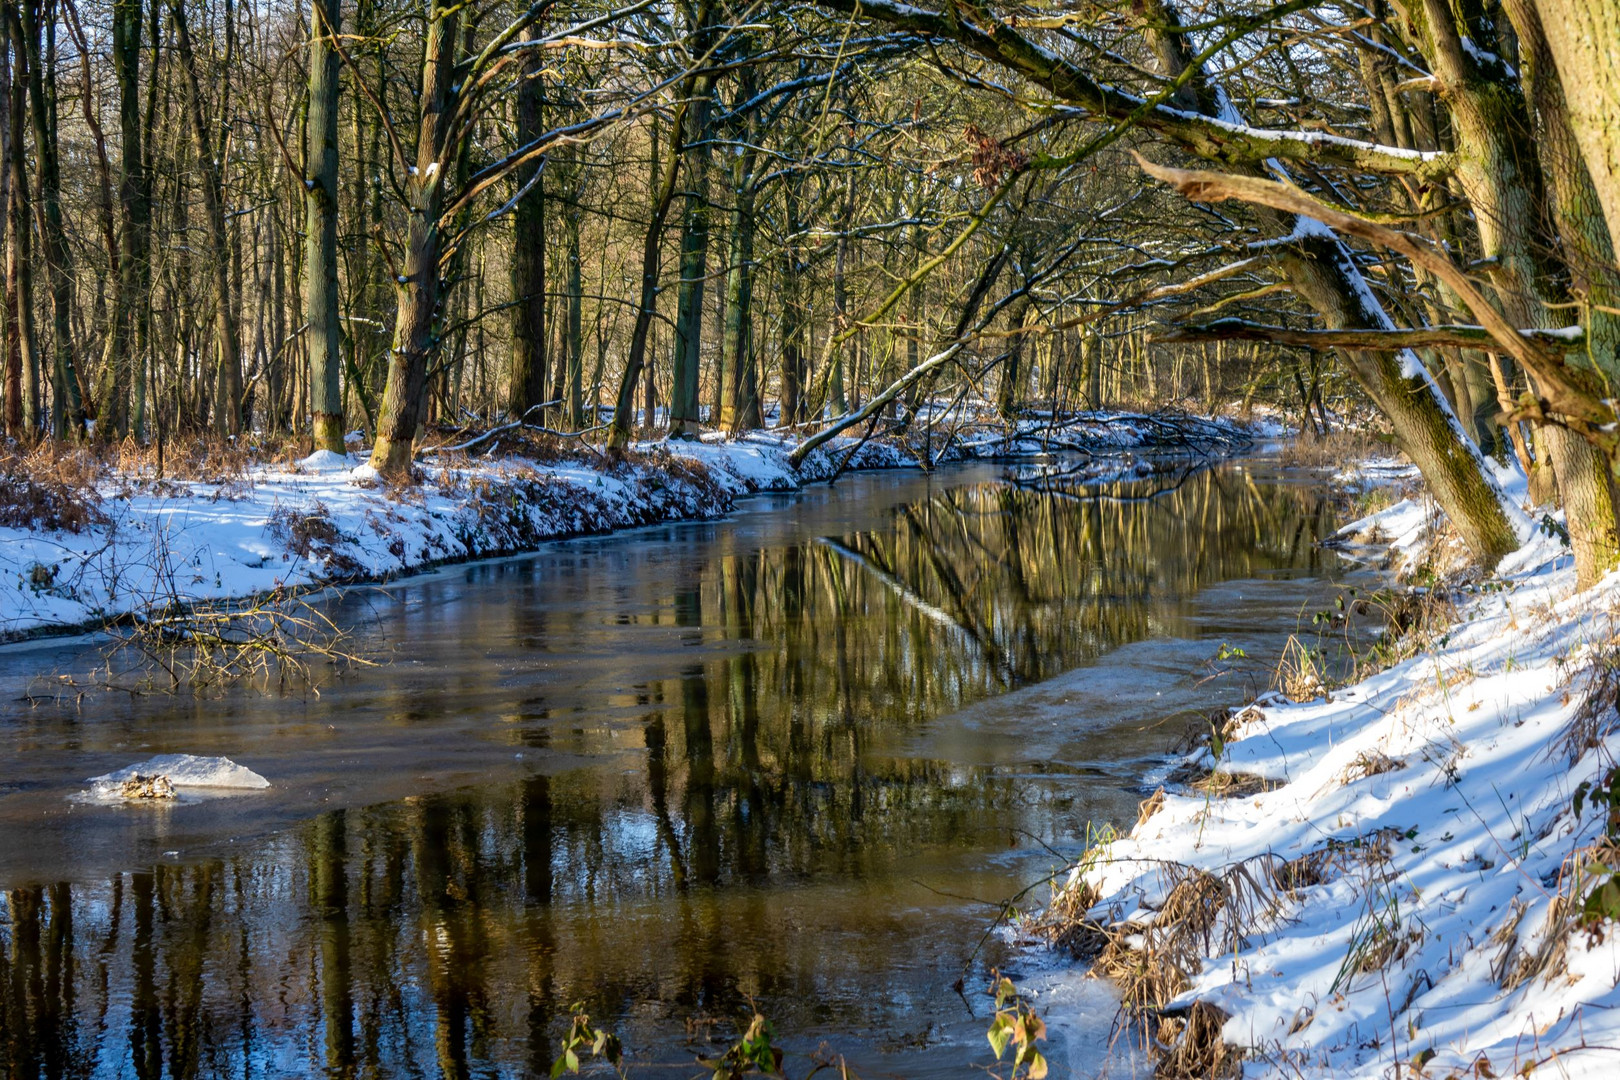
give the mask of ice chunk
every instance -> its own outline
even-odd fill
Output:
[[[177,788],[195,787],[223,789],[255,790],[269,788],[270,784],[264,777],[224,757],[202,757],[185,754],[171,754],[156,756],[137,764],[90,779],[90,783],[98,788],[109,787],[121,788],[125,782],[140,777],[163,776]]]

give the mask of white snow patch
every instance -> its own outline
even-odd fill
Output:
[[[347,456],[330,450],[320,449],[298,462],[298,467],[305,472],[316,473],[325,473],[351,470],[354,466]]]
[[[1071,876],[1096,890],[1095,920],[1152,922],[1172,881],[1168,866],[1192,867],[1218,875],[1240,864],[1258,881],[1286,861],[1325,851],[1321,880],[1266,892],[1275,909],[1245,902],[1242,923],[1208,932],[1202,963],[1191,961],[1189,988],[1171,1007],[1202,999],[1225,1010],[1224,1041],[1254,1050],[1244,1077],[1330,1078],[1515,1075],[1555,1060],[1558,1076],[1609,1077],[1620,1071],[1620,931],[1590,936],[1550,916],[1560,895],[1582,899],[1593,880],[1570,880],[1567,860],[1603,832],[1602,814],[1571,811],[1577,785],[1601,777],[1620,753],[1620,721],[1611,702],[1600,704],[1599,745],[1572,756],[1561,740],[1588,691],[1582,672],[1611,653],[1620,605],[1620,572],[1579,593],[1566,549],[1553,537],[1537,533],[1485,586],[1461,597],[1456,624],[1437,629],[1406,658],[1352,685],[1301,703],[1267,694],[1241,712],[1217,762],[1206,747],[1191,759],[1219,771],[1265,778],[1281,785],[1261,793],[1223,799],[1192,790],[1167,790],[1163,807]],[[1420,499],[1407,499],[1347,527],[1346,532],[1382,531],[1384,544],[1417,548],[1432,516]],[[1564,949],[1567,962],[1516,985],[1504,973]],[[1408,479],[1397,463],[1363,464],[1352,479],[1368,483]]]

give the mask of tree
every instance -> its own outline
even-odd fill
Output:
[[[342,454],[346,451],[341,382],[342,355],[338,284],[339,56],[336,42],[341,29],[341,12],[335,0],[311,0],[309,81],[308,142],[304,161],[305,217],[304,302],[308,336],[310,409],[315,448]]]

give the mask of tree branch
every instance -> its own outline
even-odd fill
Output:
[[[1485,327],[1474,325],[1442,325],[1408,330],[1300,329],[1255,323],[1229,317],[1209,323],[1178,326],[1149,335],[1152,342],[1189,343],[1229,340],[1253,341],[1318,349],[1339,347],[1372,351],[1396,351],[1408,348],[1455,347],[1500,351],[1500,347]],[[1568,350],[1581,347],[1585,335],[1579,326],[1559,329],[1522,329],[1517,332],[1525,338],[1555,348]]]

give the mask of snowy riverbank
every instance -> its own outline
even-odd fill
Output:
[[[1127,837],[1095,849],[1054,905],[1058,937],[1117,980],[1167,1054],[1164,1071],[1174,1076],[1378,1077],[1613,1076],[1620,1072],[1620,940],[1615,923],[1583,918],[1582,904],[1616,867],[1620,816],[1606,835],[1607,797],[1592,791],[1614,767],[1620,668],[1615,626],[1620,574],[1578,594],[1567,549],[1550,529],[1463,595],[1407,601],[1408,635],[1362,681],[1298,702],[1274,692],[1235,714],[1215,741],[1182,762]],[[1361,558],[1387,550],[1404,559],[1422,551],[1437,521],[1420,498],[1402,500],[1346,528],[1342,534]],[[1400,470],[1385,468],[1382,482],[1408,480]],[[1620,883],[1607,909],[1620,913]]]
[[[423,460],[420,484],[394,490],[379,484],[360,456],[321,452],[294,464],[257,467],[204,480],[177,480],[115,470],[97,479],[82,506],[63,512],[64,494],[32,489],[26,476],[6,478],[16,488],[13,506],[38,505],[39,516],[0,528],[0,642],[63,630],[100,627],[109,619],[156,607],[257,596],[284,587],[381,580],[440,564],[524,552],[548,540],[680,520],[716,518],[729,512],[737,498],[760,491],[789,491],[847,469],[917,466],[918,450],[898,440],[838,438],[809,455],[797,470],[788,463],[796,442],[762,432],[742,440],[644,444],[617,463],[571,441],[542,459],[502,453],[497,439],[484,443],[485,456],[443,455]],[[1104,452],[1214,441],[1223,449],[1261,433],[1232,422],[1113,413],[1024,422],[1015,430],[968,428],[949,441],[936,435],[934,458],[989,457],[1051,449]]]

